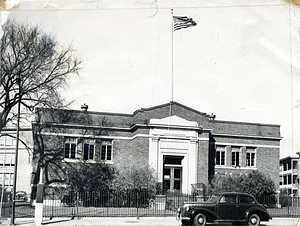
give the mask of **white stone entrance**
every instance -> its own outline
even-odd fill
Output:
[[[169,190],[179,190],[184,193],[190,193],[192,188],[191,184],[197,183],[197,168],[198,146],[198,135],[199,127],[196,122],[188,121],[177,116],[173,116],[162,119],[151,119],[150,122],[151,129],[150,130],[149,164],[158,172],[158,182],[164,183]]]

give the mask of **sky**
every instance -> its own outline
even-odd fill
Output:
[[[150,107],[171,102],[173,93],[173,100],[196,110],[209,114],[214,113],[218,120],[276,124],[281,126],[281,158],[295,154],[300,151],[300,75],[300,8],[283,0],[224,1],[194,0],[130,0],[126,1],[116,0],[69,0],[61,1],[57,0],[39,1],[20,0],[19,4],[9,10],[9,17],[40,26],[42,30],[55,36],[59,43],[66,46],[72,44],[77,56],[84,62],[79,76],[74,76],[68,86],[60,92],[68,101],[75,100],[70,108],[79,110],[81,105],[86,103],[91,111],[126,113],[131,114],[137,109]],[[197,26],[172,32],[173,24],[171,10],[175,16],[187,16],[193,18]]]

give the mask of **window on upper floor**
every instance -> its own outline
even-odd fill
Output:
[[[0,166],[14,166],[15,164],[15,154],[13,153],[1,153],[0,156]]]
[[[0,139],[0,147],[3,146],[5,146],[5,136],[1,136]]]
[[[67,138],[65,139],[64,154],[64,158],[73,159],[75,159],[76,158],[76,154],[77,140],[76,138]]]
[[[283,171],[287,171],[287,164],[285,163],[283,163]]]
[[[287,183],[287,175],[284,175],[283,178],[283,185],[286,185]]]
[[[112,161],[113,154],[112,145],[113,147],[112,143],[112,140],[103,140],[101,144],[101,160],[108,161]]]
[[[293,169],[298,169],[298,161],[297,160],[293,160]]]
[[[8,147],[15,146],[16,144],[16,139],[10,136],[4,136],[6,135],[0,137],[0,146],[4,146]]]
[[[232,150],[231,153],[231,165],[237,167],[235,166],[240,166],[240,160],[239,162],[240,154],[240,147],[232,147],[231,150]]]
[[[297,175],[293,175],[293,184],[297,184]]]
[[[246,166],[249,167],[255,167],[256,165],[256,148],[251,147],[247,147],[246,150]]]
[[[225,166],[225,161],[226,151],[226,147],[224,146],[216,146],[216,151],[215,164],[221,166]]]
[[[287,182],[288,184],[292,184],[292,175],[290,173],[287,178],[288,181]]]
[[[83,159],[86,160],[93,160],[94,158],[95,152],[94,154],[95,150],[95,147],[94,149],[95,145],[94,144],[84,143],[83,150]]]
[[[279,169],[281,171],[283,171],[283,165],[281,163]]]
[[[282,185],[283,184],[282,179],[283,181],[283,177],[281,176],[280,176],[279,185]]]

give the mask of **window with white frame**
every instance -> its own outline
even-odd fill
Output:
[[[240,149],[242,148],[238,147],[232,147],[231,150],[231,165],[235,167],[240,166],[240,160],[239,162],[240,154]]]
[[[216,153],[215,164],[221,166],[225,166],[225,162],[226,148],[225,146],[216,146]]]
[[[111,161],[112,159],[112,140],[103,140],[101,144],[101,160],[107,161]]]
[[[246,150],[246,166],[249,167],[255,167],[256,165],[256,148],[252,147],[247,147]]]
[[[2,153],[0,155],[0,166],[4,166],[5,162],[5,155],[6,154]]]
[[[15,157],[15,153],[0,153],[0,166],[14,166],[15,164],[14,165]]]
[[[1,173],[0,176],[0,184],[3,184],[5,186],[13,186],[14,174],[12,173]]]
[[[84,143],[83,148],[83,159],[86,160],[93,160],[94,158],[94,153],[95,147],[94,149],[95,145],[94,144],[86,143]]]
[[[293,160],[293,169],[298,169],[298,161],[297,160]]]
[[[5,138],[6,137],[2,136],[0,138],[0,146],[5,146]]]
[[[76,150],[77,142],[76,138],[67,138],[65,139],[64,154],[64,158],[75,159],[76,157]]]

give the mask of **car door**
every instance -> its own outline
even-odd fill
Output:
[[[239,211],[238,210],[237,196],[233,194],[226,194],[222,196],[217,204],[217,212],[218,216],[222,219],[229,220],[233,220],[238,219],[238,215],[237,217]]]
[[[245,212],[250,208],[254,206],[256,206],[256,202],[251,196],[243,195],[239,195],[238,200],[239,211],[238,216],[239,214],[239,219],[244,219],[245,217]]]

